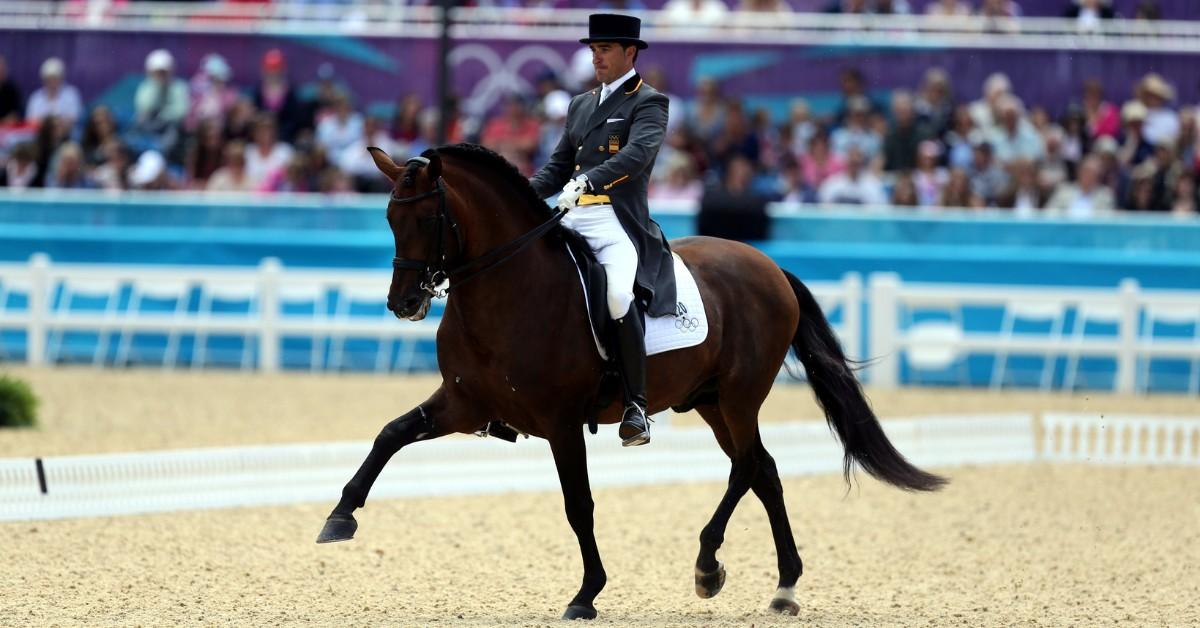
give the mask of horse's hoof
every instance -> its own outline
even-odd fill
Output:
[[[597,611],[593,608],[589,606],[573,605],[569,605],[562,618],[564,620],[591,620],[597,618]]]
[[[779,587],[773,599],[769,605],[769,610],[778,614],[795,616],[799,614],[800,609],[799,605],[795,600],[795,586],[790,587]]]
[[[695,578],[695,586],[697,595],[701,598],[705,599],[712,598],[720,592],[726,580],[726,571],[722,563],[718,562],[718,567],[714,572],[708,573],[704,573],[697,568]]]
[[[798,603],[793,600],[781,598],[776,598],[771,601],[769,608],[770,611],[783,615],[797,616],[800,611],[800,607]]]
[[[357,522],[352,515],[348,515],[332,514],[326,521],[316,541],[319,544],[350,540],[353,538],[358,526]]]

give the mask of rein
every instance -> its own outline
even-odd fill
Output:
[[[408,197],[397,197],[393,191],[391,201],[398,204],[411,204],[437,195],[438,205],[435,244],[430,257],[425,260],[416,260],[398,257],[394,257],[392,263],[395,270],[422,272],[424,277],[420,284],[420,289],[435,299],[445,297],[452,288],[438,289],[444,282],[453,278],[454,282],[452,287],[456,288],[513,258],[536,240],[541,238],[560,222],[567,213],[566,209],[559,210],[546,221],[515,239],[490,250],[477,257],[450,268],[446,268],[445,231],[447,224],[455,235],[461,252],[464,243],[460,228],[447,206],[444,179],[439,175],[433,189],[427,192]],[[423,157],[415,157],[406,162],[427,165],[429,160]]]

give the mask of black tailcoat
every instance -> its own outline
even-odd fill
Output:
[[[590,195],[607,196],[621,224],[637,251],[639,263],[634,296],[649,316],[674,315],[676,306],[676,294],[672,258],[668,244],[658,225],[649,215],[647,192],[655,159],[665,136],[668,116],[668,99],[635,75],[598,105],[600,88],[575,96],[569,106],[564,132],[548,163],[531,179],[531,184],[543,199],[555,194],[571,179],[581,174],[586,175],[592,187]]]

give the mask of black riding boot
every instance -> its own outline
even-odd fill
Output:
[[[646,413],[647,402],[645,390],[646,386],[645,367],[646,359],[643,320],[635,305],[631,305],[629,312],[622,318],[615,321],[617,330],[618,362],[624,387],[625,409],[619,433],[623,446],[636,446],[648,443],[650,439],[648,420]]]

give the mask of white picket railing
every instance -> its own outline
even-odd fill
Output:
[[[1042,427],[1038,447],[1041,459],[1056,462],[1086,462],[1096,464],[1167,464],[1200,466],[1200,419],[1170,416],[1103,415],[1067,413],[1045,413],[1042,417]]]
[[[83,331],[114,335],[142,333],[242,334],[257,346],[258,369],[275,372],[281,368],[280,341],[283,336],[340,337],[368,337],[383,340],[425,340],[435,338],[439,321],[434,315],[421,322],[397,321],[382,309],[391,274],[386,272],[343,270],[286,270],[273,258],[265,259],[257,268],[196,266],[132,266],[97,264],[57,264],[38,253],[26,264],[0,264],[0,329],[25,329],[26,362],[32,365],[46,364],[49,353],[47,338],[64,332]],[[117,299],[124,286],[134,293],[167,282],[195,287],[228,285],[246,286],[253,291],[254,309],[241,315],[207,312],[144,312],[128,307],[98,311],[71,311],[55,293],[79,285],[107,285],[108,298]],[[380,317],[317,315],[309,317],[281,316],[281,307],[286,294],[300,288],[317,286],[341,293],[352,292],[378,294]],[[827,310],[840,309],[840,323],[834,326],[843,338],[849,356],[861,356],[862,279],[853,273],[839,283],[815,283],[811,288]],[[6,310],[4,306],[13,285],[28,296],[28,308]]]
[[[1081,288],[906,283],[893,273],[880,273],[871,275],[868,288],[869,313],[869,351],[875,358],[871,373],[873,385],[892,389],[900,383],[901,352],[916,348],[929,349],[931,345],[941,345],[947,353],[1037,354],[1049,357],[1109,357],[1117,360],[1115,390],[1130,394],[1138,388],[1137,368],[1151,358],[1175,358],[1193,361],[1190,377],[1200,380],[1200,291],[1142,290],[1134,279],[1125,279],[1117,290]],[[919,333],[919,326],[902,324],[900,313],[924,307],[952,311],[971,306],[995,307],[1006,312],[1032,311],[1031,316],[1057,320],[1058,328],[1047,333],[1019,333],[1012,330],[993,332],[962,332],[934,338]],[[1117,334],[1104,336],[1064,332],[1063,322],[1069,309],[1075,312],[1077,326],[1084,311],[1105,311],[1104,321],[1117,326]],[[1164,338],[1141,333],[1148,316],[1167,311],[1173,312],[1175,323],[1193,326],[1192,337]]]
[[[28,308],[8,312],[0,299],[0,329],[25,328],[26,362],[35,366],[47,362],[47,337],[52,333],[83,331],[113,334],[172,332],[219,334],[243,334],[257,344],[260,370],[278,371],[281,364],[280,348],[282,336],[367,336],[384,340],[407,339],[432,339],[436,336],[437,320],[397,322],[383,310],[390,274],[371,271],[340,270],[336,271],[284,270],[276,259],[266,258],[257,268],[197,266],[128,266],[93,264],[52,264],[46,255],[36,254],[28,264],[0,264],[0,298],[11,285],[22,286],[28,293]],[[51,303],[56,288],[107,282],[138,291],[140,287],[170,280],[191,287],[234,285],[249,287],[255,307],[244,315],[208,312],[72,311]],[[380,317],[341,317],[317,313],[310,317],[281,316],[282,302],[293,288],[315,286],[345,293],[378,292]],[[108,298],[116,299],[119,295],[114,292]]]
[[[873,385],[888,388],[900,385],[902,362],[918,352],[941,352],[952,361],[972,353],[998,355],[1000,374],[1007,355],[1043,355],[1047,361],[1068,358],[1068,374],[1062,384],[1070,389],[1079,359],[1104,356],[1117,362],[1113,389],[1128,393],[1144,388],[1149,360],[1167,358],[1191,362],[1189,392],[1196,394],[1200,379],[1200,291],[1142,290],[1134,280],[1126,280],[1116,289],[905,283],[892,273],[872,274],[865,290],[861,276],[851,272],[838,282],[814,282],[810,287],[832,320],[849,358],[873,360],[866,374]],[[257,268],[52,264],[45,255],[34,255],[28,264],[0,264],[0,330],[24,330],[25,361],[38,366],[53,357],[46,340],[72,330],[102,333],[122,340],[135,333],[240,334],[256,346],[257,368],[270,372],[281,369],[281,340],[285,337],[363,337],[386,341],[435,339],[438,322],[435,315],[419,323],[395,320],[382,308],[390,275],[376,271],[283,269],[277,260],[267,258]],[[65,286],[88,284],[125,286],[132,292],[169,282],[193,287],[235,285],[251,290],[256,307],[243,315],[200,311],[146,312],[128,306],[100,311],[73,311],[54,295]],[[303,317],[281,315],[288,294],[315,290],[333,293],[378,295],[379,316],[338,316],[326,311]],[[958,312],[970,307],[989,307],[1005,314],[1002,329],[967,330],[959,319],[941,335],[906,319],[905,314],[922,308]],[[1192,336],[1163,338],[1147,332],[1147,321],[1160,314],[1170,323],[1192,326]],[[1028,333],[1011,324],[1011,320],[1031,312],[1055,320],[1048,332]],[[1091,314],[1117,331],[1109,334],[1081,333]],[[25,290],[29,307],[5,310],[9,292]],[[1072,332],[1064,328],[1069,313],[1074,323]]]

